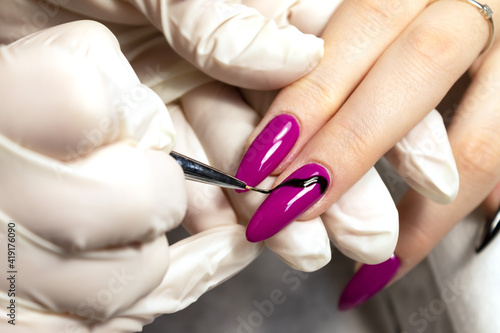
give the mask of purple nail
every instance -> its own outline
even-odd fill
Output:
[[[317,164],[309,164],[300,168],[290,175],[284,182],[277,186],[261,205],[256,212],[250,221],[246,231],[246,237],[251,242],[257,242],[262,241],[272,236],[296,219],[311,206],[320,199],[328,187],[330,178],[326,169]]]
[[[243,157],[235,176],[237,178],[245,182],[250,186],[256,186],[272,173],[291,150],[298,138],[299,134],[299,125],[295,118],[287,114],[283,114],[273,118],[258,136],[254,140]],[[237,190],[237,192],[244,192],[247,190]]]
[[[357,307],[365,302],[382,289],[390,282],[397,272],[400,266],[400,260],[394,253],[387,261],[374,265],[364,265],[360,268],[349,282],[342,293],[339,301],[338,308],[343,311]]]

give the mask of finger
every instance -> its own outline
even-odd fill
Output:
[[[160,285],[155,290],[126,311],[120,315],[125,316],[132,316],[148,323],[157,315],[165,313],[173,313],[183,309],[198,299],[201,295],[229,278],[244,268],[257,257],[260,252],[260,245],[246,242],[244,228],[239,225],[228,225],[204,231],[174,244],[170,249],[170,256],[173,258],[168,271]]]
[[[241,156],[246,139],[245,135],[251,132],[259,119],[258,114],[244,102],[236,89],[227,85],[213,82],[198,88],[184,95],[181,100],[186,119],[194,130],[207,155],[209,161],[221,170],[233,173],[238,165],[235,160]]]
[[[71,253],[42,239],[19,223],[1,213],[0,220],[0,239],[4,245],[7,241],[7,225],[14,222],[16,253],[24,255],[17,256],[14,264],[17,277],[22,276],[22,283],[16,283],[16,301],[30,309],[51,313],[64,314],[87,320],[87,322],[104,321],[134,304],[142,297],[158,286],[166,272],[169,264],[168,245],[163,235],[149,242],[139,243],[124,247],[83,253]],[[0,290],[5,292],[10,288],[8,279],[1,279]],[[7,260],[0,264],[2,271],[8,271]]]
[[[173,144],[173,130],[166,108],[158,97],[148,88],[141,86],[123,57],[113,36],[100,23],[78,22],[46,30],[21,40],[3,49],[0,62],[7,74],[0,79],[6,88],[1,90],[2,105],[0,114],[5,121],[0,121],[0,155],[5,167],[1,175],[5,185],[0,201],[5,212],[45,239],[68,249],[78,250],[99,248],[150,239],[178,224],[182,219],[185,203],[181,170],[175,161],[163,153],[134,148],[137,147],[167,149]],[[119,98],[130,89],[141,88],[141,98],[122,105]],[[32,80],[38,73],[51,78],[50,83],[46,84]],[[22,190],[24,200],[8,195],[13,189]],[[32,66],[41,59],[48,59],[46,66]],[[30,210],[25,209],[26,202],[33,204]],[[66,165],[55,159],[72,161]],[[120,139],[127,139],[127,143],[115,143]],[[117,103],[119,109],[115,109],[113,103]],[[73,43],[76,35],[79,42]]]
[[[390,194],[376,170],[373,168],[364,176],[321,216],[324,222],[332,241],[341,252],[353,259],[363,263],[374,264],[384,261],[392,255],[396,245],[398,233],[398,212]]]
[[[5,213],[39,236],[64,248],[76,251],[101,248],[126,244],[151,239],[178,225],[184,216],[186,204],[183,173],[176,161],[163,152],[137,149],[125,143],[118,143],[104,147],[87,157],[66,165],[24,149],[0,135],[0,160],[3,166],[0,178],[5,190],[0,192],[0,206]],[[15,191],[23,196],[10,195]]]
[[[273,119],[283,114],[292,115],[296,120],[300,129],[300,137],[285,159],[280,156],[276,158],[276,174],[281,173],[297,155],[311,138],[335,113],[345,101],[383,52],[396,38],[411,20],[424,8],[428,1],[424,0],[414,1],[392,1],[388,2],[367,0],[365,1],[344,1],[333,14],[322,36],[325,41],[325,56],[311,73],[282,90],[275,100],[265,117],[249,138],[249,142],[255,141],[257,137]]]
[[[277,23],[278,27],[283,27],[290,24],[298,28],[301,32],[314,35],[319,36],[327,24],[332,14],[341,2],[340,0],[310,0],[306,1],[284,0],[279,1],[251,0],[243,0],[242,3],[247,6],[256,9],[267,18],[273,19]]]
[[[500,68],[497,58],[500,50],[498,46],[493,52],[488,54],[488,58],[472,82],[460,104],[449,130],[449,138],[457,164],[460,177],[460,186],[457,198],[450,205],[440,206],[411,190],[398,205],[401,220],[399,240],[395,253],[399,259],[393,258],[388,262],[378,265],[362,267],[345,290],[341,303],[342,307],[347,308],[359,305],[389,282],[402,276],[418,264],[453,227],[479,205],[492,190],[500,179],[500,136],[497,129],[500,124],[498,103],[499,85],[484,86],[487,77],[493,77],[492,82],[500,82]],[[367,282],[368,275],[379,275],[379,279],[362,287],[362,283]]]
[[[182,104],[187,118],[200,140],[212,165],[224,171],[234,172],[248,135],[253,129],[259,118],[255,111],[242,101],[240,96],[234,88],[218,83],[213,83],[196,89],[182,97]],[[282,236],[277,235],[266,242],[267,246],[274,251],[292,266],[302,270],[315,270],[325,265],[331,259],[331,254],[328,237],[324,227],[318,219],[309,226],[298,223],[292,223],[284,232]],[[237,193],[233,190],[226,192],[237,214],[239,219],[245,225],[265,197],[259,193]],[[271,177],[263,182],[261,186],[265,187],[271,185],[273,181]]]
[[[0,96],[2,100],[2,116],[10,120],[0,122],[0,132],[25,147],[60,160],[69,160],[85,156],[101,146],[122,139],[132,140],[144,147],[168,150],[173,145],[174,131],[163,102],[150,89],[142,85],[121,52],[115,37],[103,26],[95,22],[83,21],[59,26],[39,32],[3,48],[0,57],[0,65],[4,74],[0,80],[7,89],[1,89]],[[38,66],[41,60],[45,66]]]
[[[401,37],[391,45],[338,112],[303,148],[290,165],[277,179],[279,183],[300,167],[309,163],[315,163],[326,167],[333,184],[316,205],[300,218],[307,219],[325,210],[358,179],[387,151],[399,140],[438,103],[455,80],[459,78],[482,49],[489,32],[486,20],[466,3],[438,1],[434,3],[415,19]],[[440,17],[440,27],[436,28],[434,24],[436,17]],[[462,21],[471,23],[467,24],[457,24]]]
[[[177,53],[210,76],[228,83],[249,88],[268,89],[280,88],[294,81],[307,73],[317,64],[323,53],[323,41],[311,35],[303,34],[293,26],[278,27],[275,22],[262,16],[257,10],[238,3],[232,3],[228,1],[208,1],[202,0],[175,2],[175,1],[162,2],[147,0],[135,0],[131,3],[157,27],[162,30],[168,42]]]
[[[226,225],[234,225],[238,224],[236,215],[227,198],[220,187],[197,182],[187,181],[186,186],[187,199],[188,201],[186,215],[183,221],[183,227],[192,234],[196,234],[203,231]],[[193,158],[205,164],[210,164],[202,146],[192,128],[185,118],[179,105],[175,104],[170,104],[169,109],[174,125],[177,131],[177,137],[175,151]]]
[[[294,269],[306,272],[312,272],[318,270],[328,264],[331,259],[331,246],[326,229],[321,218],[317,217],[304,223],[295,221],[290,224],[275,235],[265,240],[266,246],[275,253],[286,263]]]
[[[421,194],[438,203],[443,204],[448,204],[455,198],[458,192],[459,182],[459,178],[454,158],[452,153],[443,119],[437,110],[433,110],[390,150],[384,155],[398,173],[410,186]]]

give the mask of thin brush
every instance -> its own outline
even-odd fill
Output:
[[[323,177],[319,176],[315,176],[305,179],[290,179],[284,182],[272,189],[262,189],[250,186],[249,186],[244,182],[230,175],[210,166],[173,151],[170,154],[181,166],[184,172],[186,179],[227,188],[236,189],[242,189],[249,190],[265,194],[269,194],[273,191],[281,187],[307,187],[319,184],[321,192],[323,194],[328,186],[328,181]]]
[[[271,190],[266,190],[248,186],[246,183],[234,177],[215,168],[181,154],[172,151],[170,154],[181,166],[184,172],[186,179],[227,188],[236,189],[245,189],[267,194],[271,192]]]

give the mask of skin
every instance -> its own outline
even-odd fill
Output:
[[[460,177],[460,187],[458,197],[449,205],[438,205],[411,191],[405,196],[399,205],[400,217],[400,233],[396,253],[401,259],[402,265],[395,279],[401,277],[409,271],[430,252],[445,235],[461,220],[473,210],[481,204],[486,216],[493,217],[500,204],[500,135],[497,130],[500,125],[500,119],[498,101],[500,93],[500,45],[495,45],[493,49],[481,59],[481,65],[471,71],[472,81],[464,95],[449,128],[449,137],[456,161]],[[485,91],[485,82],[490,79],[489,89]]]

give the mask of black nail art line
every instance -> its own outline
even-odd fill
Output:
[[[328,187],[328,182],[326,178],[322,176],[314,176],[306,179],[301,179],[295,178],[284,182],[272,189],[268,190],[261,189],[248,186],[247,185],[247,189],[255,191],[266,194],[268,194],[277,189],[283,187],[292,187],[299,188],[304,187],[304,188],[315,185],[315,184],[319,184],[321,194],[325,194],[324,193]]]
[[[487,245],[491,243],[494,238],[499,234],[500,234],[500,206],[495,215],[494,218],[488,220],[484,228],[481,244],[476,248],[476,253],[478,253],[482,252]]]

